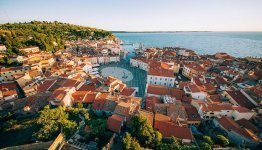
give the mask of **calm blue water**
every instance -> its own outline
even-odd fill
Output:
[[[214,54],[217,52],[226,52],[236,57],[257,56],[262,58],[262,32],[178,32],[174,33],[114,33],[118,38],[127,43],[137,43],[142,42],[145,47],[158,47],[160,48],[169,46],[178,47],[182,47],[191,49],[195,50],[199,54]],[[123,48],[131,49],[131,46],[126,46]]]

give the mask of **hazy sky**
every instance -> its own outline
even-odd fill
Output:
[[[56,21],[54,20],[75,24],[101,28],[109,30],[142,31],[200,31],[204,30],[213,31],[262,31],[262,0],[0,0],[0,23],[13,22],[21,22],[35,20]]]

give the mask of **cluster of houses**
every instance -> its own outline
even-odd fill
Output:
[[[31,100],[31,97],[36,97],[40,95],[46,97],[51,94],[48,91],[52,86],[61,87],[55,84],[60,84],[60,80],[72,78],[76,78],[76,76],[81,76],[81,82],[84,83],[89,74],[94,77],[99,77],[98,68],[100,64],[102,64],[120,61],[120,52],[121,48],[119,43],[109,40],[103,39],[95,41],[82,40],[80,41],[70,41],[66,42],[67,48],[66,50],[60,50],[54,53],[42,51],[36,46],[23,47],[18,49],[20,55],[12,56],[8,54],[6,46],[2,44],[0,46],[0,57],[6,57],[23,65],[20,66],[8,67],[0,65],[0,105],[1,103],[0,110],[14,106],[17,102],[21,102],[21,99]],[[67,89],[69,93],[75,90],[72,89]],[[80,48],[77,47],[77,52],[74,45],[78,45]],[[104,53],[107,49],[108,53]],[[81,52],[81,56],[77,55]],[[25,106],[24,102],[22,106]]]
[[[165,48],[161,49],[151,48],[145,51],[144,55],[131,58],[130,63],[131,66],[147,71],[147,83],[145,91],[145,110],[154,114],[154,127],[166,137],[174,136],[188,142],[193,140],[191,125],[198,126],[201,121],[212,121],[213,127],[220,128],[230,141],[239,146],[255,147],[261,143],[261,129],[262,87],[261,83],[262,79],[262,65],[261,60],[251,61],[248,59],[235,58],[225,53],[218,53],[214,55],[197,55],[194,51],[185,49],[175,48]],[[243,127],[244,122],[249,125]],[[252,123],[259,122],[255,125]],[[238,124],[240,121],[242,124]]]
[[[50,104],[56,106],[62,105],[67,106],[71,106],[75,103],[83,103],[87,105],[92,105],[94,112],[98,115],[104,115],[108,116],[107,124],[108,129],[116,133],[120,133],[124,125],[130,127],[130,120],[133,115],[139,114],[147,118],[154,128],[160,132],[165,137],[169,137],[173,136],[187,143],[194,141],[192,126],[198,126],[202,121],[211,120],[214,127],[222,129],[233,143],[239,146],[256,147],[261,141],[261,122],[262,118],[261,114],[262,86],[262,65],[261,61],[251,61],[247,59],[235,58],[225,53],[218,53],[214,55],[197,55],[194,51],[186,49],[166,47],[162,49],[152,48],[145,50],[143,55],[131,58],[130,61],[130,66],[147,71],[147,84],[145,90],[145,97],[136,97],[136,89],[129,87],[119,79],[111,76],[104,78],[99,75],[98,67],[102,64],[120,61],[121,48],[119,43],[112,41],[103,39],[95,41],[84,40],[78,41],[66,41],[67,49],[53,53],[40,51],[38,47],[33,46],[19,49],[25,55],[21,56],[17,56],[16,60],[23,64],[22,66],[6,68],[0,66],[0,111],[12,107],[18,109],[17,105],[26,112],[34,112],[42,109],[45,105]],[[0,52],[3,53],[7,50],[4,45],[0,45]],[[259,124],[254,124],[254,119]]]

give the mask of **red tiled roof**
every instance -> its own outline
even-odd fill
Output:
[[[78,81],[76,80],[71,79],[67,79],[63,85],[61,86],[66,87],[75,87],[78,83]]]
[[[225,104],[221,103],[223,104],[217,104],[214,103],[210,104],[202,105],[203,107],[202,106],[202,111],[208,112],[209,111],[215,111],[230,110],[234,110],[231,104]]]
[[[43,83],[38,86],[37,91],[40,92],[44,92],[49,90],[54,84],[57,80],[45,80]]]
[[[145,106],[147,111],[154,112],[155,110],[155,104],[157,103],[161,103],[160,99],[154,96],[150,96],[146,97],[146,106]]]
[[[239,106],[237,107],[233,107],[233,109],[241,113],[243,113],[252,112],[252,111],[244,107]]]
[[[222,127],[229,131],[233,130],[234,132],[238,133],[238,134],[250,139],[254,140],[255,141],[261,141],[252,131],[245,128],[241,128],[235,121],[227,117],[224,116],[218,119],[217,120]]]
[[[159,95],[169,95],[169,92],[168,87],[164,86],[155,85],[151,85],[149,84],[147,89],[147,93]]]
[[[77,102],[82,102],[85,98],[88,92],[89,91],[77,91],[73,93],[72,96],[74,101]]]
[[[184,96],[184,91],[179,89],[173,88],[170,89],[170,94],[171,96],[176,98],[176,100],[182,100],[183,94]]]
[[[219,77],[219,76],[215,78],[215,80],[217,83],[218,84],[228,84],[228,83],[223,77]]]
[[[10,83],[0,83],[0,90],[3,91],[14,90],[18,87],[17,86],[14,82]]]
[[[95,100],[93,104],[93,108],[96,110],[102,110],[104,105],[106,101],[106,99],[109,94],[110,93],[99,93]]]
[[[85,84],[84,84],[76,91],[93,91],[97,88],[95,88],[95,84],[93,83],[87,85]]]
[[[188,86],[193,94],[194,93],[200,92],[199,88],[194,84],[189,84]]]
[[[186,81],[182,82],[179,82],[179,89],[182,89],[186,86],[190,84],[190,82],[184,82]]]
[[[108,129],[114,132],[119,133],[123,124],[124,120],[125,120],[124,117],[123,117],[119,115],[114,114],[108,118],[107,125]]]
[[[16,90],[10,90],[8,91],[3,91],[2,93],[3,97],[9,97],[7,96],[17,95],[17,94]]]
[[[205,83],[204,86],[206,92],[215,91],[216,89],[213,85],[209,83]]]
[[[53,92],[49,98],[47,99],[51,100],[55,100],[56,98],[56,100],[60,100],[60,101],[65,97],[67,93],[66,88],[59,88],[54,91]]]
[[[164,137],[169,137],[173,136],[180,139],[184,139],[193,140],[193,135],[191,129],[190,129],[186,127],[181,127],[171,122],[169,117],[164,115],[156,114],[155,117],[154,128],[158,130],[163,136]]]
[[[185,110],[187,114],[188,120],[189,121],[201,121],[201,118],[199,114],[198,113],[197,109],[194,107],[190,105],[186,106],[185,105]]]
[[[93,103],[94,102],[97,95],[96,93],[89,91],[91,92],[88,92],[86,96],[83,100],[82,102],[85,103]]]
[[[255,108],[255,106],[252,102],[248,100],[248,98],[239,91],[227,91],[227,92],[240,106],[245,107],[249,109],[251,109]]]
[[[124,88],[120,94],[120,95],[131,96],[135,91],[135,89],[131,88],[126,88],[128,87]]]
[[[196,70],[198,72],[205,72],[205,69],[198,64],[196,63],[193,63],[189,64],[184,65],[188,68],[193,69],[191,70]]]
[[[130,115],[130,111],[132,108],[132,103],[126,102],[122,102],[118,103],[118,104],[115,108],[114,113],[122,115],[126,116],[124,117],[129,117]]]
[[[236,123],[237,123],[242,127],[246,128],[254,132],[255,133],[261,133],[262,131],[262,129],[260,129],[253,124],[249,121],[245,119],[240,119],[242,120],[237,120]]]

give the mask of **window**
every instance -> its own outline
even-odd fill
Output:
[[[166,83],[163,84],[166,85]]]

